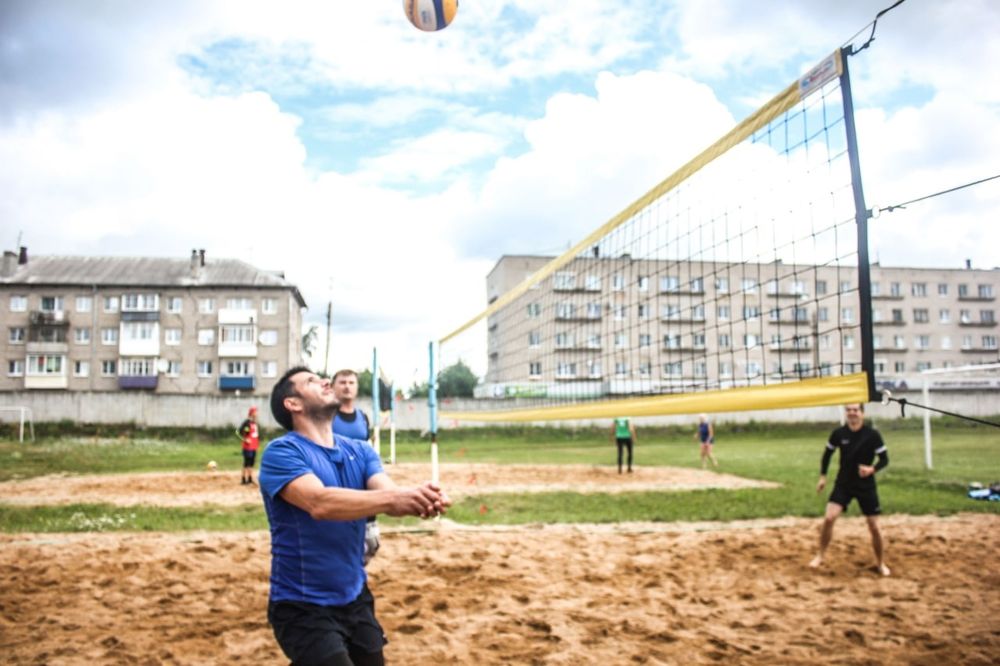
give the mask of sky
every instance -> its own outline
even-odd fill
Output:
[[[854,0],[619,0],[461,0],[455,22],[438,33],[422,33],[408,23],[399,0],[145,0],[0,0],[0,245],[13,250],[19,241],[34,255],[189,256],[193,247],[283,273],[305,295],[305,326],[318,325],[321,337],[313,368],[369,367],[375,346],[388,375],[404,386],[427,377],[427,341],[439,339],[486,306],[485,276],[502,254],[557,254],[587,235],[838,47],[867,40],[875,13],[893,2]],[[994,0],[909,0],[880,18],[871,47],[850,61],[865,198],[875,208],[898,203],[1000,173],[1000,4]],[[883,215],[872,223],[870,253],[885,266],[1000,266],[1000,179]],[[330,358],[323,360],[327,302],[333,306]]]

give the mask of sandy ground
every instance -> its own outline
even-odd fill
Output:
[[[618,475],[616,468],[605,466],[568,465],[523,465],[445,464],[440,466],[440,482],[453,498],[487,492],[533,492],[571,490],[578,492],[681,491],[702,488],[720,488],[777,487],[773,483],[703,470],[667,467],[638,467],[633,474]],[[0,502],[25,505],[85,503],[111,503],[120,505],[193,506],[208,504],[231,506],[260,503],[260,495],[256,488],[240,486],[238,473],[205,471],[190,473],[157,473],[122,475],[50,476],[0,483]],[[431,478],[430,464],[398,464],[386,467],[388,473],[400,485],[416,484]]]
[[[864,519],[850,517],[840,520],[825,569],[814,571],[805,566],[815,546],[817,520],[788,519],[731,523],[590,525],[471,529],[443,520],[424,523],[419,530],[384,530],[382,550],[368,569],[379,616],[390,639],[385,655],[391,664],[755,664],[993,664],[1000,661],[1000,516],[967,514],[948,518],[892,516],[882,518],[893,576],[885,580],[873,573]],[[267,533],[198,533],[0,534],[0,662],[14,664],[285,664],[265,619],[270,547]],[[537,478],[483,467],[467,486],[486,488],[538,483]],[[118,478],[126,492],[116,503],[151,499],[142,491],[150,475]],[[601,469],[588,482],[601,490],[623,483],[662,483],[660,479],[608,480]],[[232,474],[191,476],[214,483],[235,484]],[[245,489],[207,486],[205,492],[227,496]],[[184,487],[183,504],[210,501]],[[112,500],[111,484],[104,482],[101,501]],[[0,498],[7,502],[11,484],[2,484]],[[567,469],[559,467],[556,482],[565,481]],[[424,470],[415,467],[413,480],[424,478]],[[163,493],[162,481],[149,490]]]

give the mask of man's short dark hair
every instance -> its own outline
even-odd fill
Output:
[[[295,388],[291,381],[291,377],[302,372],[312,372],[310,368],[303,366],[295,366],[285,372],[273,387],[270,398],[270,406],[273,417],[284,429],[289,431],[293,429],[293,423],[291,414],[283,403],[286,398],[297,396]]]
[[[336,381],[339,377],[344,376],[351,376],[358,377],[357,372],[351,369],[341,369],[336,372],[332,377],[331,381]]]

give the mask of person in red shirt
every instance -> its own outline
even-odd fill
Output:
[[[242,441],[242,451],[244,462],[241,481],[241,485],[256,485],[253,479],[253,470],[257,451],[259,447],[259,430],[257,420],[257,414],[258,410],[256,406],[251,406],[248,413],[248,417],[238,428],[237,433]]]

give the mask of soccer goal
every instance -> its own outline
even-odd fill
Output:
[[[479,422],[533,422],[825,406],[878,399],[873,374],[872,319],[866,209],[861,183],[846,51],[839,49],[695,157],[558,257],[503,256],[486,279],[490,306],[439,340],[440,368],[462,361],[482,372],[475,399],[460,409],[442,410],[442,419]]]
[[[1000,391],[1000,363],[989,363],[948,368],[930,369],[921,372],[923,405],[933,409],[932,394],[936,393],[940,396],[944,392],[953,393],[957,391]],[[925,450],[925,465],[928,470],[933,469],[931,409],[923,409],[923,426]]]
[[[19,442],[23,444],[25,431],[25,425],[28,424],[31,441],[35,441],[35,435],[33,423],[32,409],[24,406],[0,406],[0,412],[10,412],[15,413],[19,424]]]

